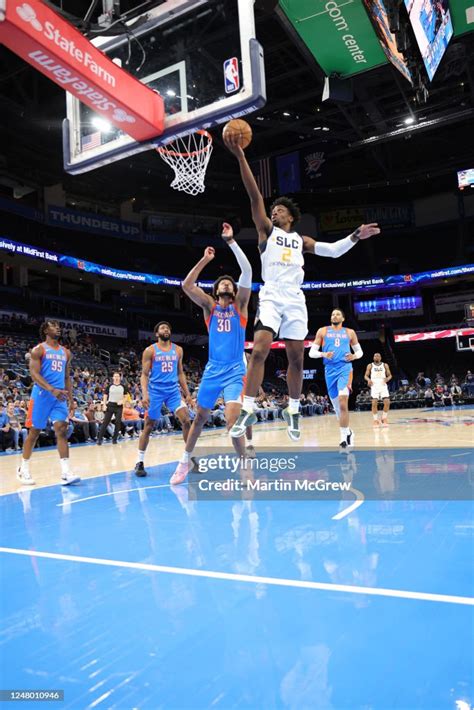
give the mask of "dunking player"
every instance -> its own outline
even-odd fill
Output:
[[[346,253],[360,240],[367,239],[381,232],[376,224],[362,225],[352,234],[334,243],[322,243],[294,231],[294,226],[300,216],[300,211],[293,201],[285,197],[278,197],[271,207],[271,220],[266,214],[263,200],[242,149],[238,143],[239,133],[224,135],[226,146],[238,158],[242,180],[251,202],[252,215],[258,234],[258,241],[262,264],[262,276],[264,284],[259,293],[259,305],[255,327],[254,344],[248,370],[242,412],[231,432],[231,436],[239,437],[244,433],[245,427],[255,423],[254,402],[263,379],[265,362],[274,338],[279,331],[279,337],[285,340],[288,360],[287,378],[289,394],[289,407],[283,411],[289,437],[296,441],[300,439],[299,418],[299,406],[303,377],[304,339],[309,328],[305,298],[301,286],[304,276],[304,253],[336,258]]]
[[[211,247],[207,247],[203,257],[191,271],[183,282],[183,290],[194,302],[202,308],[209,334],[209,358],[198,391],[196,416],[192,424],[183,455],[170,481],[172,485],[184,482],[190,468],[190,460],[193,450],[204,425],[207,421],[210,411],[222,391],[224,396],[226,421],[228,430],[232,427],[240,414],[246,369],[244,354],[245,331],[247,322],[248,304],[251,295],[252,275],[251,265],[244,253],[233,238],[233,231],[229,224],[223,223],[222,237],[233,251],[241,270],[238,285],[231,276],[224,275],[218,278],[213,285],[213,298],[195,284],[203,268],[215,258],[215,250]],[[245,427],[241,435],[233,441],[234,447],[241,459],[245,460]]]
[[[148,410],[144,428],[139,439],[138,450],[138,460],[135,467],[135,474],[139,477],[145,477],[147,473],[144,467],[144,461],[145,453],[154,424],[160,416],[163,403],[165,403],[169,410],[175,413],[181,423],[183,438],[186,443],[190,428],[189,412],[186,405],[193,403],[189,392],[182,364],[183,352],[181,347],[171,342],[171,326],[168,322],[162,321],[155,326],[154,332],[158,342],[149,346],[143,351],[141,382],[143,406]],[[185,397],[186,403],[182,401],[179,385]]]
[[[354,445],[354,435],[349,426],[349,416],[348,401],[352,383],[352,361],[362,357],[363,353],[354,330],[342,326],[345,318],[342,309],[334,309],[331,314],[331,325],[323,327],[318,330],[313,344],[308,355],[313,358],[324,358],[326,386],[340,425],[340,447],[342,451],[346,451]]]
[[[61,329],[58,322],[48,320],[42,324],[39,331],[42,342],[32,349],[29,367],[31,377],[34,382],[26,422],[29,432],[23,447],[21,464],[17,474],[18,480],[25,485],[34,485],[35,483],[30,473],[29,464],[32,452],[41,430],[45,428],[49,418],[53,423],[56,437],[61,469],[61,485],[68,485],[79,482],[80,478],[71,473],[69,465],[69,452],[67,436],[68,416],[68,402],[72,406],[72,384],[70,378],[71,352],[59,344]]]
[[[393,378],[388,364],[382,362],[382,357],[380,353],[375,353],[373,357],[373,362],[368,364],[366,370],[364,377],[371,390],[373,422],[374,426],[388,426],[388,414],[390,406],[390,397],[387,384]],[[378,403],[381,398],[383,401],[383,409],[381,422],[379,422],[378,413]]]

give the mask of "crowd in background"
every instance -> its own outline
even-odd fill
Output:
[[[133,438],[139,435],[143,427],[145,412],[141,398],[140,377],[141,363],[139,358],[145,344],[132,344],[115,353],[114,363],[105,362],[98,357],[99,349],[89,336],[80,336],[72,329],[66,335],[66,344],[73,348],[74,356],[71,372],[74,400],[69,412],[68,437],[71,443],[95,441],[105,413],[104,395],[112,381],[113,372],[118,371],[128,391],[124,403],[121,425],[121,437]],[[36,341],[0,335],[0,353],[3,358],[0,362],[0,451],[20,449],[27,433],[25,425],[32,382],[28,369],[32,346]],[[432,379],[420,371],[414,381],[400,380],[397,390],[390,393],[393,403],[405,406],[452,406],[462,403],[465,399],[474,397],[474,375],[469,371],[460,379],[454,374],[446,378],[439,372]],[[256,400],[258,422],[277,421],[288,402],[285,382],[277,378],[273,381],[266,381]],[[328,396],[313,392],[311,381],[305,381],[307,392],[301,395],[301,415],[306,416],[323,415],[332,411]],[[196,358],[191,358],[183,365],[193,403],[189,413],[192,420],[195,415],[197,394],[202,373],[202,363]],[[180,426],[178,419],[164,405],[161,416],[156,422],[152,436],[158,436],[179,430]],[[224,403],[221,397],[211,412],[206,427],[211,428],[225,426]],[[370,391],[364,388],[357,395],[355,404],[357,410],[370,408]],[[53,424],[49,423],[41,433],[38,446],[54,444]],[[110,424],[106,437],[112,437],[114,426]]]

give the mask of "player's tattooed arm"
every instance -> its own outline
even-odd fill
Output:
[[[200,260],[191,270],[183,281],[182,286],[183,290],[192,301],[202,308],[206,319],[209,315],[214,305],[214,301],[211,296],[205,293],[203,289],[197,286],[196,283],[200,274],[203,270],[215,257],[215,251],[213,247],[206,247],[203,257]]]
[[[152,346],[148,346],[144,351],[142,357],[142,370],[140,378],[140,382],[142,395],[142,400],[144,408],[147,410],[149,409],[149,392],[148,388],[149,380],[150,375],[152,366],[153,358]]]
[[[191,395],[189,391],[187,382],[183,367],[183,349],[179,346],[175,346],[178,354],[178,380],[186,402],[188,405],[192,405],[192,399]]]
[[[385,384],[387,384],[392,378],[392,374],[389,365],[385,363]]]
[[[259,190],[254,176],[251,170],[243,150],[239,144],[239,138],[238,134],[228,134],[224,136],[224,143],[229,150],[238,160],[242,181],[249,197],[251,204],[252,217],[258,233],[258,239],[259,243],[265,241],[273,228],[272,223],[266,213],[263,198]]]
[[[31,357],[29,367],[31,377],[34,383],[38,384],[42,388],[54,395],[53,396],[62,401],[67,400],[67,391],[65,390],[55,388],[42,377],[40,373],[41,369],[41,360],[43,353],[43,347],[40,344],[31,351]]]

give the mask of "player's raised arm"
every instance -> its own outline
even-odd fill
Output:
[[[230,152],[234,154],[238,161],[242,180],[243,183],[251,202],[252,217],[258,233],[259,241],[265,240],[272,230],[272,223],[266,213],[263,199],[247,160],[244,152],[239,143],[239,138],[238,134],[224,134],[223,138],[226,146]]]
[[[227,223],[223,223],[222,228],[222,238],[228,245],[233,252],[241,270],[240,276],[238,282],[238,290],[236,298],[236,305],[243,316],[247,317],[247,309],[251,293],[252,281],[252,267],[247,257],[239,245],[234,239],[232,226]]]
[[[54,388],[41,374],[41,360],[43,352],[42,345],[37,345],[31,352],[31,357],[29,365],[30,374],[33,381],[35,383],[45,390],[49,392],[60,401],[67,400],[67,394],[66,390]]]
[[[347,329],[350,337],[350,344],[352,348],[353,352],[351,353],[347,353],[344,358],[346,362],[350,362],[362,358],[363,354],[363,351],[359,343],[358,338],[356,332],[352,329]]]
[[[142,357],[142,369],[140,378],[140,382],[142,395],[142,400],[144,408],[148,410],[150,405],[149,398],[149,392],[148,388],[150,375],[152,366],[153,358],[152,346],[148,346],[144,351]]]
[[[199,306],[208,314],[210,313],[214,304],[212,297],[205,293],[204,290],[197,286],[196,283],[200,274],[207,264],[208,264],[215,258],[215,251],[213,247],[206,247],[203,257],[200,260],[190,271],[182,283],[182,287],[187,296],[195,303]]]
[[[346,253],[356,245],[360,240],[364,240],[376,235],[380,234],[380,229],[376,223],[364,224],[359,227],[350,235],[342,239],[332,243],[318,241],[308,236],[303,236],[303,249],[304,253],[313,253],[319,256],[338,258]]]
[[[187,382],[183,367],[183,350],[180,346],[176,346],[176,350],[178,355],[178,378],[179,384],[184,395],[186,402],[188,405],[192,404],[192,399],[191,395],[189,391]]]

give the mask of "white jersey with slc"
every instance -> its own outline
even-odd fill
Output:
[[[262,276],[264,284],[259,293],[259,305],[256,322],[267,328],[271,329],[283,339],[302,340],[306,337],[308,329],[308,319],[305,298],[301,287],[304,277],[303,237],[296,232],[287,232],[278,227],[274,227],[266,240],[260,244],[260,250],[262,265]]]
[[[386,368],[384,363],[378,363],[372,362],[371,367],[370,378],[372,382],[371,393],[372,399],[382,399],[390,397],[387,384],[385,383],[386,373]]]

